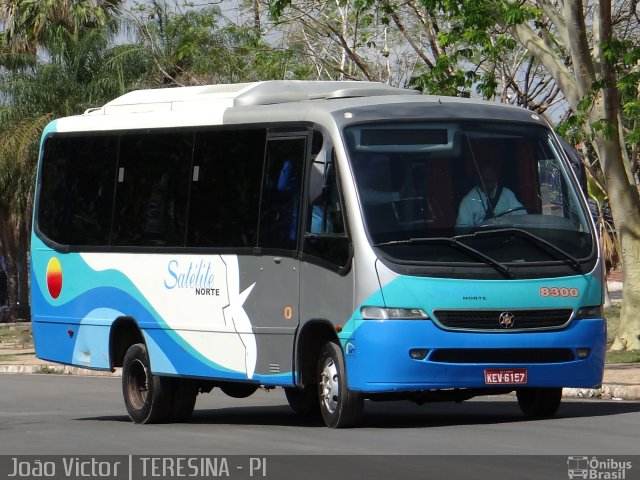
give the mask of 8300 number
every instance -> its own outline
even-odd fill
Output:
[[[540,287],[540,295],[543,297],[579,297],[579,291],[577,288],[555,287]]]

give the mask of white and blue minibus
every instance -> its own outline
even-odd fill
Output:
[[[423,95],[373,82],[266,81],[254,83],[155,89],[130,92],[98,108],[51,122],[43,133],[38,169],[31,249],[32,323],[38,358],[106,372],[121,367],[124,402],[132,421],[142,423],[187,421],[193,411],[197,395],[217,389],[233,397],[246,397],[261,388],[283,387],[290,406],[300,414],[320,414],[328,427],[350,427],[360,422],[367,400],[462,401],[475,396],[513,392],[525,416],[552,416],[560,406],[563,387],[596,387],[602,382],[607,326],[603,314],[603,270],[595,231],[577,176],[546,120],[523,108],[474,100]]]

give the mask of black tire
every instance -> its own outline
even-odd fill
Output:
[[[363,397],[359,394],[348,389],[345,366],[341,347],[334,342],[328,342],[322,349],[319,357],[318,368],[318,394],[321,414],[326,425],[331,428],[345,428],[354,426],[360,422],[363,414],[364,404]]]
[[[292,410],[298,414],[306,416],[314,416],[320,413],[320,406],[318,394],[318,387],[315,385],[309,385],[303,388],[289,387],[284,388],[286,398]]]
[[[548,418],[555,415],[560,405],[562,396],[562,388],[523,388],[517,390],[516,394],[519,406],[523,414],[528,417],[535,418]]]
[[[127,351],[123,360],[122,381],[123,394],[126,408],[132,421],[139,424],[158,423],[166,422],[170,418],[173,392],[171,379],[167,377],[160,377],[151,373],[147,349],[143,343],[131,345]]]
[[[198,386],[193,380],[176,378],[173,381],[173,385],[171,410],[169,416],[169,420],[173,422],[185,422],[189,420],[193,412],[198,394]]]

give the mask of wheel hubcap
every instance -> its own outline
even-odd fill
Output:
[[[339,391],[338,374],[336,365],[332,358],[327,358],[321,373],[321,401],[328,412],[334,413],[338,405]]]
[[[147,398],[148,390],[148,378],[147,371],[144,365],[141,361],[137,360],[130,367],[127,379],[127,390],[129,399],[133,407],[138,410],[143,408]]]

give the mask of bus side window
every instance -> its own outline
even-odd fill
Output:
[[[116,189],[116,206],[112,241],[114,245],[165,246],[184,246],[185,240],[187,205],[193,134],[172,133],[173,134],[125,135],[121,139],[118,181]]]
[[[194,162],[189,207],[187,246],[225,248],[256,247],[257,240],[258,215],[266,133],[265,129],[244,129],[232,128],[198,132],[195,137]]]
[[[304,253],[328,262],[339,270],[347,266],[350,256],[349,240],[346,234],[345,221],[338,182],[334,155],[332,151],[330,161],[324,163],[315,161],[311,168],[309,192],[310,196],[307,211],[307,226],[304,247]],[[313,185],[317,183],[317,177],[322,173],[322,185],[320,190]]]
[[[37,226],[47,238],[63,245],[82,245],[101,246],[108,245],[111,222],[111,212],[113,201],[113,183],[115,175],[118,139],[116,135],[92,136],[62,136],[58,135],[46,140],[42,165],[41,179],[42,183],[37,214]]]
[[[297,246],[302,180],[302,167],[306,149],[306,138],[270,139],[267,144],[266,160],[262,192],[259,234],[259,246],[263,248],[271,248],[295,250]]]
[[[344,223],[342,210],[338,188],[334,163],[331,161],[324,164],[323,182],[320,194],[314,199],[312,197],[309,205],[308,226],[307,231],[313,234],[325,235],[334,234],[341,234],[345,233]],[[317,168],[316,164],[311,168]]]

